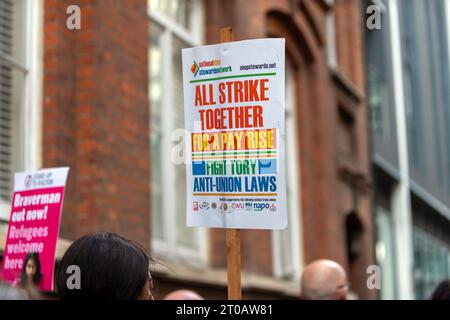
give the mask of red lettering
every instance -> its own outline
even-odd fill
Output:
[[[243,89],[243,85],[241,81],[236,81],[238,82],[234,82],[234,102],[236,103],[240,102],[244,102],[243,94],[242,89]]]
[[[217,103],[214,100],[214,91],[213,84],[209,84],[209,95],[210,99],[209,103],[210,105],[214,105]]]
[[[228,100],[227,99],[228,103],[230,103],[232,102],[232,90],[231,88],[233,84],[233,82],[227,82],[226,84],[227,86]]]
[[[268,89],[267,85],[266,85],[269,80],[270,79],[262,79],[260,82],[260,89],[261,101],[265,101],[269,100],[266,96],[266,92]]]
[[[205,121],[204,116],[205,110],[199,110],[200,117],[201,129],[202,131],[205,130],[205,126],[204,121]]]
[[[253,107],[253,127],[263,127],[263,118],[262,113],[263,115],[263,110],[262,106],[258,105]]]
[[[213,109],[199,110],[199,113],[202,131],[207,130],[212,130],[240,128],[259,128],[263,127],[263,107],[259,104],[254,106],[226,107]]]
[[[249,83],[249,89],[250,101],[259,101],[258,92],[258,88],[257,90],[259,80],[250,80]]]
[[[218,87],[219,87],[219,103],[221,104],[225,104],[226,100],[225,94],[224,89],[225,91],[225,83],[221,82]]]
[[[199,85],[196,85],[195,90],[195,106],[201,106],[202,104],[201,98],[200,87]]]

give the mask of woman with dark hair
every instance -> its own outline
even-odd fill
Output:
[[[29,252],[26,256],[22,269],[20,280],[20,286],[23,288],[35,287],[39,287],[43,277],[41,273],[41,267],[38,253],[34,252]]]
[[[72,243],[62,258],[57,278],[57,286],[61,299],[101,299],[124,300],[134,300],[138,299],[153,300],[153,282],[149,271],[151,256],[138,244],[113,233],[97,233],[92,235],[85,236]],[[79,271],[79,287],[71,285],[72,279],[77,275],[71,271],[75,265]]]
[[[432,295],[431,300],[450,300],[450,279],[446,279],[448,280],[443,280],[436,288]]]

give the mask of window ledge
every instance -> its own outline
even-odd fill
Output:
[[[226,288],[227,284],[227,271],[224,269],[202,268],[197,268],[185,266],[170,262],[159,260],[154,268],[155,276],[185,283],[189,282],[206,286],[221,287]],[[241,277],[241,287],[243,291],[252,291],[265,292],[276,295],[281,295],[295,299],[299,297],[300,293],[300,287],[299,280],[293,280],[293,281],[278,279],[272,277],[257,275],[252,273],[242,272]]]
[[[351,82],[338,68],[334,67],[329,67],[331,72],[332,78],[337,89],[339,90],[352,100],[353,103],[358,104],[364,100],[364,93]]]
[[[60,238],[59,237],[57,241],[56,256],[56,261],[60,261],[65,252],[68,248],[71,245],[72,241],[66,239]],[[6,223],[0,222],[0,252],[2,256],[3,254],[6,242],[7,233],[8,227],[8,223]]]

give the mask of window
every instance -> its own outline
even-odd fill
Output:
[[[450,248],[442,242],[418,228],[414,228],[413,236],[414,254],[414,273],[415,293],[417,299],[429,299],[432,293],[440,281],[450,278],[450,267],[449,263],[450,259]]]
[[[375,248],[376,252],[376,260],[381,269],[381,299],[386,300],[392,300],[397,298],[396,289],[396,276],[395,253],[395,249],[392,225],[393,225],[391,214],[387,210],[380,206],[376,206],[375,211],[375,218],[377,234],[377,239]]]
[[[153,11],[159,12],[165,16],[181,26],[181,27],[189,30],[191,24],[190,17],[192,10],[191,6],[193,1],[185,0],[150,0],[149,3],[150,9],[153,13]]]
[[[167,1],[149,0],[150,31],[149,62],[149,75],[150,83],[149,94],[151,113],[150,125],[151,131],[151,145],[152,229],[152,246],[157,255],[172,260],[182,261],[187,264],[204,265],[206,260],[206,234],[204,229],[186,227],[186,173],[184,163],[175,159],[180,150],[179,146],[184,145],[184,116],[181,57],[181,48],[201,45],[201,16],[202,10],[200,1],[178,0]]]
[[[286,59],[286,97],[285,126],[286,136],[285,145],[286,153],[285,164],[286,172],[286,185],[288,217],[288,228],[285,230],[273,231],[273,241],[274,273],[275,277],[293,280],[299,279],[300,275],[302,248],[302,240],[300,236],[301,213],[300,210],[300,192],[298,176],[300,171],[299,164],[299,155],[298,146],[295,102],[296,98],[294,69]]]
[[[417,24],[417,2],[401,0],[399,3],[401,43],[402,47],[403,76],[407,125],[410,150],[410,155],[414,163],[418,167],[423,167],[424,163],[424,153],[422,116],[420,107],[422,96],[420,79],[422,78],[420,69],[421,63],[419,59],[419,50],[420,42]]]
[[[446,44],[447,55],[448,55],[446,60],[449,64],[449,70],[450,68],[450,51],[449,47],[450,41],[450,32],[447,31],[450,30],[450,1],[446,1],[446,6],[445,11],[443,10],[446,14],[444,14],[446,23],[443,27],[447,35]],[[446,141],[450,141],[450,108],[448,108],[449,102],[443,107],[444,113],[443,118],[445,122],[445,136],[447,138],[442,140]],[[450,147],[447,142],[445,145],[446,149],[446,155],[447,161],[446,166],[443,170],[447,172],[447,194],[450,195]],[[444,84],[443,83],[444,88],[448,88],[450,85],[450,69],[449,72],[445,73]],[[446,97],[446,101],[450,101],[450,94],[448,90],[445,90],[444,93]]]
[[[381,2],[375,2],[369,1],[368,5],[374,4],[379,5],[381,12],[381,29],[366,30],[367,78],[368,92],[368,102],[371,112],[371,121],[372,129],[376,135],[386,140],[390,140],[394,134],[392,127],[390,110],[393,109],[392,92],[392,88],[390,50],[389,26],[388,22],[387,7]]]
[[[445,121],[443,121],[444,111],[450,104],[450,94],[448,90],[450,85],[449,78],[449,71],[450,66],[449,62],[445,8],[445,0],[435,0],[425,7],[427,36],[427,45],[429,57],[428,61],[429,63],[428,68],[429,72],[431,93],[427,107],[430,111],[432,115],[432,128],[430,133],[433,138],[434,152],[434,176],[440,188],[444,185],[444,161],[444,148],[443,141],[446,133],[444,132]]]
[[[400,0],[399,5],[402,48],[403,70],[408,131],[412,164],[412,171],[414,179],[422,184],[427,184],[436,189],[442,189],[447,182],[448,175],[443,174],[450,166],[445,162],[449,154],[446,141],[450,132],[447,119],[450,100],[450,94],[448,88],[450,84],[449,74],[450,70],[446,8],[447,0],[438,0],[427,3],[416,0]]]
[[[41,37],[41,1],[25,0],[0,0],[0,219],[9,219],[9,208],[13,187],[13,174],[18,171],[35,169],[40,167],[40,110],[40,71],[41,63],[40,59]]]

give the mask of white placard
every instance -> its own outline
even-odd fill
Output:
[[[256,39],[183,49],[182,54],[186,137],[187,173],[187,226],[254,229],[283,229],[287,227],[285,172],[285,39]]]

